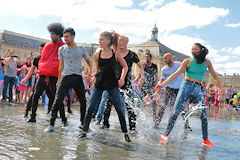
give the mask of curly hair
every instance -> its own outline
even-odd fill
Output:
[[[60,36],[60,38],[63,37],[63,33],[64,29],[63,25],[59,23],[53,23],[49,25],[48,24],[48,28],[47,26],[49,32],[54,32],[55,34]]]

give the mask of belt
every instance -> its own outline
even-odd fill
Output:
[[[199,85],[201,85],[201,83],[193,81],[187,80],[185,80],[185,81],[193,83]]]

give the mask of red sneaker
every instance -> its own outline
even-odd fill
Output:
[[[163,136],[162,134],[159,142],[161,144],[167,144],[168,142],[168,137],[165,133]]]
[[[202,144],[202,148],[203,147],[209,148],[214,147],[214,146],[208,138],[205,140],[203,140]]]

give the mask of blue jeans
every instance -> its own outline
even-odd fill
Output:
[[[169,135],[173,127],[178,116],[182,110],[183,107],[186,102],[189,98],[191,98],[195,104],[200,103],[202,103],[202,106],[206,106],[203,95],[202,96],[201,85],[193,83],[194,82],[184,81],[183,81],[179,90],[176,100],[175,100],[173,112],[168,122],[167,128],[165,134],[168,135]],[[206,109],[204,109],[206,108],[202,109],[200,119],[201,117],[202,127],[202,132],[203,138],[204,140],[208,138],[208,125]]]
[[[104,113],[104,107],[107,101],[108,93],[106,90],[104,91],[103,91],[100,104],[99,103],[99,108],[97,116],[97,120],[100,121],[101,121]]]
[[[113,104],[114,105],[118,115],[122,131],[122,132],[127,133],[127,129],[126,125],[125,114],[124,101],[120,93],[120,91],[118,87],[114,87],[116,88],[108,89],[106,90]],[[95,108],[98,107],[97,103],[101,100],[102,94],[104,90],[96,87],[97,86],[94,86],[90,97],[89,104],[87,111],[85,116],[84,123],[83,131],[87,132],[89,128],[89,125],[91,121],[92,114]]]
[[[16,78],[14,77],[12,77],[4,76],[4,81],[3,94],[3,98],[5,101],[7,97],[6,94],[8,87],[9,84],[9,100],[12,100],[13,96],[12,90],[13,92],[13,86],[14,86],[16,82]]]

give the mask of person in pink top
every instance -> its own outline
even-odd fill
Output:
[[[29,84],[20,84],[20,81],[26,77],[27,73],[27,66],[23,65],[25,66],[22,66],[20,70],[21,70],[21,72],[18,78],[18,91],[20,91],[19,100],[20,98],[20,103],[24,104],[26,102],[27,98],[27,85]]]

